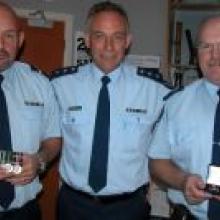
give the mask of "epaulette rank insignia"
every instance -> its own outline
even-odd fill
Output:
[[[152,68],[142,67],[138,67],[137,71],[137,75],[142,76],[148,78],[149,78],[158,82],[169,88],[173,88],[172,87],[169,83],[164,80],[162,74],[160,73],[158,68]]]
[[[33,64],[29,64],[31,68],[31,70],[37,72],[42,72],[38,69],[40,68],[38,68],[34,65]]]
[[[35,66],[35,65],[29,63],[31,70],[35,72],[39,73],[47,77],[48,77],[48,74]]]
[[[55,70],[51,72],[51,75],[50,80],[54,80],[53,79],[58,77],[63,76],[70,74],[73,74],[77,72],[78,71],[78,67],[76,66],[69,66],[71,67],[66,67]]]
[[[184,87],[180,87],[182,88],[175,89],[171,91],[166,95],[163,97],[163,100],[166,101],[167,100],[172,96],[180,91],[181,91],[185,88]]]

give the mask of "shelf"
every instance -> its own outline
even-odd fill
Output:
[[[204,4],[198,4],[182,3],[175,3],[177,4],[172,4],[171,9],[180,10],[187,10],[200,11],[217,10],[215,11],[220,10],[220,4],[218,3],[206,4],[202,3]]]
[[[181,71],[191,70],[195,69],[195,70],[199,67],[197,65],[193,65],[179,64],[172,64],[171,67]]]

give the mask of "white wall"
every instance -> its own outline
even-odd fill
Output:
[[[132,30],[134,35],[134,41],[131,49],[131,53],[136,54],[142,54],[157,55],[162,56],[162,58],[166,56],[165,42],[166,38],[167,24],[167,0],[114,0],[114,2],[120,3],[127,10],[131,25]],[[97,0],[30,0],[1,0],[7,3],[14,7],[33,10],[42,9],[46,11],[65,13],[72,14],[74,17],[74,29],[78,30],[82,29],[88,9],[93,4],[101,1]]]

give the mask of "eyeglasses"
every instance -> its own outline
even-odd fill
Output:
[[[201,51],[207,52],[214,51],[212,50],[217,49],[220,53],[220,42],[215,43],[211,43],[199,42],[197,45],[197,49]]]

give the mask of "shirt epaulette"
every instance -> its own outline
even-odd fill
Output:
[[[157,125],[160,121],[161,120],[164,113],[164,106],[163,106],[158,117],[154,123],[152,127],[151,132],[153,133]]]
[[[150,68],[142,67],[138,67],[137,71],[137,75],[152,79],[152,80],[156,80],[154,81],[158,82],[171,89],[172,87],[168,82],[164,80],[162,75],[158,70],[158,68]]]
[[[163,100],[166,101],[167,100],[172,96],[180,91],[181,91],[185,88],[184,87],[180,87],[182,88],[175,89],[171,91],[166,95],[163,97]]]
[[[47,77],[48,77],[48,74],[35,66],[35,65],[28,63],[29,64],[32,71],[39,73]]]
[[[50,80],[52,80],[56,78],[70,74],[74,74],[78,71],[78,67],[76,66],[68,66],[70,67],[66,67],[55,70],[51,72],[50,76]]]

